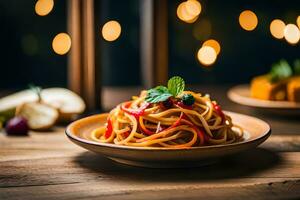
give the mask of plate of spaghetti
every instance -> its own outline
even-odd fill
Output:
[[[204,95],[191,91],[184,90],[186,85],[181,77],[175,76],[168,81],[168,87],[160,86],[147,90],[141,91],[140,96],[133,96],[132,100],[121,103],[108,113],[100,114],[84,118],[74,122],[67,127],[66,133],[70,140],[76,144],[91,151],[101,154],[113,160],[130,165],[152,167],[180,167],[200,165],[206,164],[217,158],[247,150],[255,147],[267,139],[271,132],[270,127],[267,123],[257,118],[222,110],[221,106],[208,95]]]

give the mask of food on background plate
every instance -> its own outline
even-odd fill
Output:
[[[250,89],[251,97],[264,100],[283,101],[287,100],[289,101],[300,102],[300,61],[296,60],[294,64],[294,68],[292,68],[285,60],[281,60],[281,61],[273,65],[271,71],[267,74],[255,77],[252,79]]]
[[[287,95],[289,100],[292,101],[296,102],[300,102],[300,75],[299,77],[295,77],[290,80],[287,86]]]
[[[216,101],[212,101],[209,95],[203,95],[190,91],[185,91],[185,84],[182,78],[175,76],[168,81],[168,87],[163,86],[159,86],[146,91],[142,91],[139,96],[134,96],[131,101],[124,102],[115,107],[109,114],[106,125],[91,131],[89,139],[97,142],[112,143],[119,145],[143,147],[188,148],[209,145],[213,145],[233,143],[242,140],[243,136],[243,129],[238,126],[233,124],[231,118],[223,112],[220,106]]]
[[[268,75],[264,75],[256,77],[251,81],[251,97],[264,100],[286,100],[287,96],[286,91],[286,80],[284,80],[272,83],[270,80],[270,76]]]

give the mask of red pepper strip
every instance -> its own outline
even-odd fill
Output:
[[[146,108],[149,107],[150,103],[146,103],[142,106],[139,108],[135,110],[127,108],[131,105],[132,102],[125,102],[125,103],[121,105],[121,110],[122,110],[127,113],[134,116],[134,117],[138,119],[140,115],[141,117],[144,113]]]
[[[188,106],[183,103],[184,102],[179,101],[175,103],[175,104],[184,109],[188,109],[191,110],[194,108],[192,106]]]
[[[210,135],[204,134],[204,138],[205,143],[208,143],[210,138],[212,137],[208,136]],[[204,132],[202,133],[204,133],[206,132],[202,129],[200,130]]]
[[[107,122],[106,130],[105,133],[105,137],[106,139],[110,137],[112,133],[113,129],[112,123],[110,117]]]
[[[204,142],[207,142],[209,138],[209,137],[206,133],[205,135],[205,131],[197,127],[194,123],[187,120],[189,118],[185,115],[184,114],[184,119],[182,119],[182,123],[185,124],[189,125],[192,128],[196,131],[198,136],[200,140],[200,144],[204,144]]]
[[[178,124],[179,126],[183,117],[184,113],[182,112],[180,116],[171,126],[164,130],[167,130],[178,126]]]
[[[139,126],[142,130],[142,131],[148,135],[152,135],[156,133],[149,130],[145,127],[143,121],[143,119],[140,115],[139,120],[139,125],[141,126]]]
[[[124,137],[127,138],[130,134],[130,132],[128,130],[127,132],[123,133]]]
[[[212,103],[214,108],[218,115],[222,118],[222,122],[225,121],[225,115],[222,110],[221,106],[213,102],[214,103]]]
[[[203,145],[205,141],[205,135],[203,130],[199,129],[198,129],[195,125],[191,127],[196,131],[198,136],[200,140],[200,144]]]

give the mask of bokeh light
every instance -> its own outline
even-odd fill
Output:
[[[177,8],[177,15],[179,19],[187,23],[191,23],[195,22],[198,18],[198,17],[201,12],[201,4],[196,0],[188,0],[188,1],[181,2]]]
[[[288,24],[284,29],[284,36],[288,43],[289,42],[290,44],[294,44],[298,43],[298,42],[300,38],[300,32],[298,28],[295,24]]]
[[[182,2],[177,8],[177,15],[179,19],[183,21],[188,23],[192,23],[192,21],[194,21],[195,16],[188,13],[186,9],[185,4],[187,2]]]
[[[103,38],[107,41],[114,41],[119,38],[119,37],[121,33],[121,24],[120,26],[119,22],[113,20],[111,21],[107,21],[109,22],[105,23],[102,29],[102,34]]]
[[[298,16],[296,21],[298,26],[299,29],[300,27],[300,16]]]
[[[208,39],[211,35],[212,30],[212,26],[209,20],[205,19],[201,19],[197,22],[196,22],[193,28],[193,35],[197,40],[202,41]]]
[[[215,51],[217,55],[220,53],[221,47],[218,41],[217,41],[213,39],[208,39],[210,40],[205,41],[202,46],[207,46],[212,47]]]
[[[255,13],[249,10],[246,10],[242,12],[239,17],[239,21],[240,25],[244,30],[251,31],[255,29],[258,23],[258,19]]]
[[[31,34],[27,34],[29,35],[24,35],[21,40],[21,44],[23,51],[26,55],[31,56],[36,55],[38,52],[38,42],[37,38],[33,35]]]
[[[216,60],[217,56],[217,53],[216,52],[212,47],[208,46],[202,46],[199,50],[197,54],[197,57],[200,63],[206,66],[212,65]]]
[[[189,0],[185,2],[185,8],[187,12],[188,13],[193,16],[198,16],[201,12],[201,6],[200,2],[199,2],[196,0]]]
[[[54,1],[52,0],[38,0],[35,5],[35,11],[37,15],[44,16],[48,15],[52,10],[54,6]]]
[[[187,23],[194,23],[198,18],[198,16],[196,16],[196,17],[190,20],[184,21]]]
[[[278,39],[282,39],[284,36],[285,23],[281,20],[280,19],[276,19],[272,21],[270,25],[270,31],[273,37],[277,38]]]
[[[52,47],[55,53],[60,54],[58,55],[63,55],[67,53],[70,50],[71,46],[71,40],[70,36],[66,33],[58,33],[54,38],[52,42]]]

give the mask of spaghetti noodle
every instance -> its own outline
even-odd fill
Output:
[[[169,97],[164,101],[154,103],[150,103],[147,100],[148,91],[142,91],[139,96],[134,96],[131,101],[122,103],[114,108],[109,114],[106,125],[92,131],[90,136],[92,140],[99,142],[112,143],[120,145],[140,147],[155,147],[178,148],[185,148],[209,145],[227,144],[239,141],[243,137],[243,132],[242,128],[233,124],[231,118],[223,112],[220,106],[207,95],[203,95],[189,91],[183,91],[177,96]],[[192,99],[187,106],[183,100],[187,94]]]

